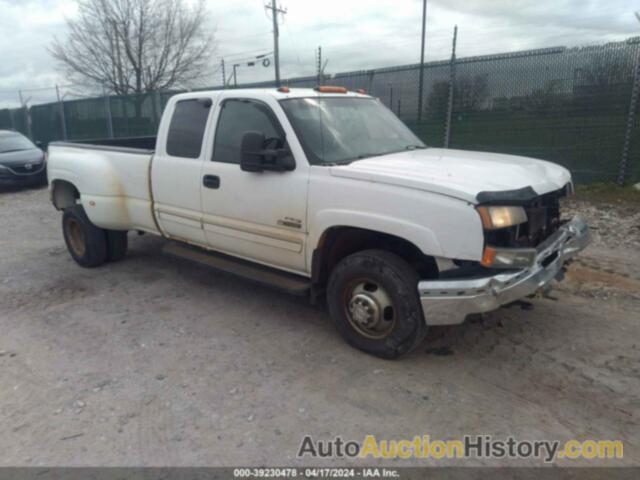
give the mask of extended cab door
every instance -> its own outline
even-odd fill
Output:
[[[231,93],[225,93],[219,100],[214,117],[214,129],[210,157],[203,164],[201,189],[202,193],[203,225],[207,241],[211,248],[220,251],[299,273],[306,273],[304,248],[307,230],[306,213],[309,168],[300,146],[283,112],[274,98],[236,97]],[[242,136],[249,131],[263,132],[269,146],[286,147],[297,163],[294,170],[282,172],[269,171],[255,172],[242,171],[240,165]]]
[[[201,171],[206,149],[203,141],[212,110],[212,98],[185,98],[169,104],[165,115],[171,114],[170,119],[163,120],[151,172],[155,214],[162,232],[169,237],[202,245],[207,244],[202,224],[201,193]]]

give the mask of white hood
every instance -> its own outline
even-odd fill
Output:
[[[514,190],[530,187],[538,194],[544,194],[561,188],[571,181],[571,176],[568,170],[558,165],[545,161],[519,156],[459,150],[429,148],[392,154],[356,161],[349,165],[331,167],[331,174],[335,176],[389,184],[418,189],[455,197],[473,203],[477,203],[476,197],[479,192]]]

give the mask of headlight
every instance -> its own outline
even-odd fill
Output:
[[[486,230],[494,230],[520,224],[527,221],[527,216],[524,209],[518,206],[484,206],[476,208],[481,217],[483,228]]]

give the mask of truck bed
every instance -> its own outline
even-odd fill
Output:
[[[158,232],[153,216],[149,174],[154,148],[140,148],[146,143],[139,139],[109,139],[100,143],[62,142],[51,143],[48,148],[48,163],[47,168],[50,181],[65,181],[72,184],[78,191],[82,192],[81,201],[90,220],[98,227],[115,230],[138,230]],[[138,149],[130,145],[139,145]]]
[[[156,136],[144,136],[142,137],[122,137],[112,138],[86,139],[64,142],[54,142],[50,145],[56,145],[73,146],[77,148],[84,148],[123,151],[128,151],[132,153],[153,153],[156,145]]]

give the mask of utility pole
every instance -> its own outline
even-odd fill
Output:
[[[423,101],[424,67],[425,45],[426,22],[427,4],[427,0],[423,0],[422,30],[421,47],[421,53],[419,75],[418,102],[418,122],[420,122],[422,117]]]
[[[223,88],[226,88],[226,82],[225,65],[224,58],[222,58],[221,62],[222,80],[223,83],[222,84]]]
[[[280,77],[279,54],[279,37],[278,14],[282,14],[283,15],[287,13],[286,9],[279,8],[277,5],[277,0],[271,0],[271,4],[265,6],[265,8],[272,11],[273,32],[274,40],[274,54],[275,76],[276,86],[279,87],[280,85]]]

